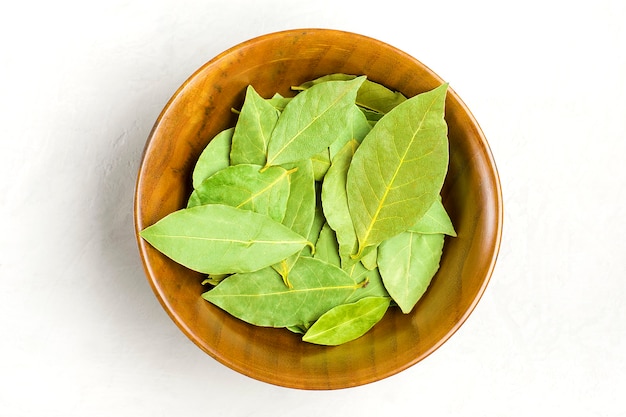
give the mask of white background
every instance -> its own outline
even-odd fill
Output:
[[[401,1],[326,0],[218,1],[171,0],[45,1],[9,1],[0,14],[0,416],[395,416],[626,416],[626,261],[624,196],[626,192],[626,4],[623,0],[502,2],[493,0]],[[144,143],[158,114],[178,86],[203,63],[237,43],[272,31],[308,27],[335,28],[375,37],[410,53],[443,77],[470,107],[486,134],[501,174],[505,206],[504,238],[495,273],[479,305],[464,326],[439,350],[412,368],[380,382],[347,390],[312,392],[275,387],[235,373],[203,353],[182,334],[158,304],[143,274],[133,232],[132,205],[135,178]]]

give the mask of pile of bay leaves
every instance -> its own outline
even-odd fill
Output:
[[[457,236],[439,195],[448,169],[448,142],[444,111],[447,83],[410,99],[362,76],[332,74],[293,88],[298,93],[292,98],[277,95],[265,100],[249,85],[235,126],[216,135],[201,154],[193,170],[193,191],[186,206],[141,231],[141,236],[162,253],[180,264],[207,275],[203,284],[212,286],[202,297],[243,321],[260,326],[283,327],[302,335],[304,341],[325,345],[337,345],[356,339],[371,329],[384,315],[391,304],[408,314],[425,292],[439,266],[445,235]]]

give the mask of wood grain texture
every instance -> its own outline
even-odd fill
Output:
[[[465,321],[483,294],[493,271],[501,240],[503,212],[501,191],[497,170],[486,140],[478,124],[454,90],[449,88],[446,103],[446,120],[449,126],[450,166],[441,196],[459,236],[446,239],[441,266],[428,291],[408,316],[396,308],[390,309],[381,322],[363,337],[341,346],[327,347],[303,343],[298,336],[286,330],[255,327],[236,319],[202,299],[202,276],[172,262],[141,239],[137,239],[148,280],[163,307],[184,333],[205,352],[225,365],[247,376],[276,385],[304,389],[340,389],[370,383],[393,375],[421,361],[445,342]],[[274,33],[250,40],[218,55],[193,74],[172,97],[157,120],[146,144],[136,184],[135,205],[135,227],[137,232],[185,205],[191,189],[191,173],[196,160],[212,136],[235,123],[235,118],[230,109],[241,107],[249,83],[265,98],[277,92],[289,97],[291,86],[331,73],[365,74],[372,80],[410,96],[432,89],[444,81],[413,57],[377,40],[355,34],[331,30],[307,29]]]

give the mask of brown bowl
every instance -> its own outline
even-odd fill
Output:
[[[283,329],[255,327],[239,320],[202,299],[202,276],[171,261],[138,237],[138,245],[148,279],[161,304],[181,330],[204,351],[225,365],[247,376],[276,385],[304,389],[338,389],[370,383],[393,375],[419,362],[443,344],[465,321],[483,294],[493,270],[500,244],[502,227],[502,200],[498,174],[485,137],[469,110],[453,90],[449,88],[446,104],[446,119],[449,127],[450,165],[442,196],[459,236],[446,241],[440,269],[427,292],[409,315],[402,314],[399,309],[390,309],[382,321],[363,337],[338,347],[325,347],[302,342],[299,336]],[[235,117],[231,110],[242,105],[246,86],[251,85],[263,96],[268,97],[277,92],[289,96],[291,86],[331,73],[365,74],[372,80],[410,96],[439,86],[443,80],[414,58],[380,41],[355,34],[332,30],[306,29],[273,33],[247,41],[224,52],[201,67],[179,88],[161,113],[147,141],[137,179],[134,211],[136,233],[174,211],[184,207],[191,190],[191,173],[196,160],[210,139],[221,130],[234,125]]]

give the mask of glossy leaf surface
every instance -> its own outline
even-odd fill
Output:
[[[299,251],[308,243],[306,239],[282,224],[266,216],[250,211],[219,204],[210,204],[180,210],[170,214],[153,225],[145,228],[140,236],[161,252],[175,261],[193,270],[209,274],[220,274],[255,271],[275,263]]]
[[[400,104],[379,121],[363,141],[356,151],[348,172],[346,185],[348,202],[359,245],[356,257],[360,257],[366,247],[378,245],[384,240],[405,231],[424,215],[439,195],[447,171],[448,155],[447,127],[443,117],[447,84],[430,91],[416,96]]]
[[[390,304],[390,298],[374,297],[366,297],[354,303],[340,305],[332,309],[320,317],[307,331],[303,338],[304,341],[321,345],[336,346],[356,339],[364,334],[368,331],[377,323],[381,320]]]
[[[425,235],[409,232],[405,232],[383,242],[379,248],[378,265],[385,286],[388,292],[404,313],[409,313],[418,301],[426,291],[433,277],[439,268],[444,240],[444,234],[435,234]]]

